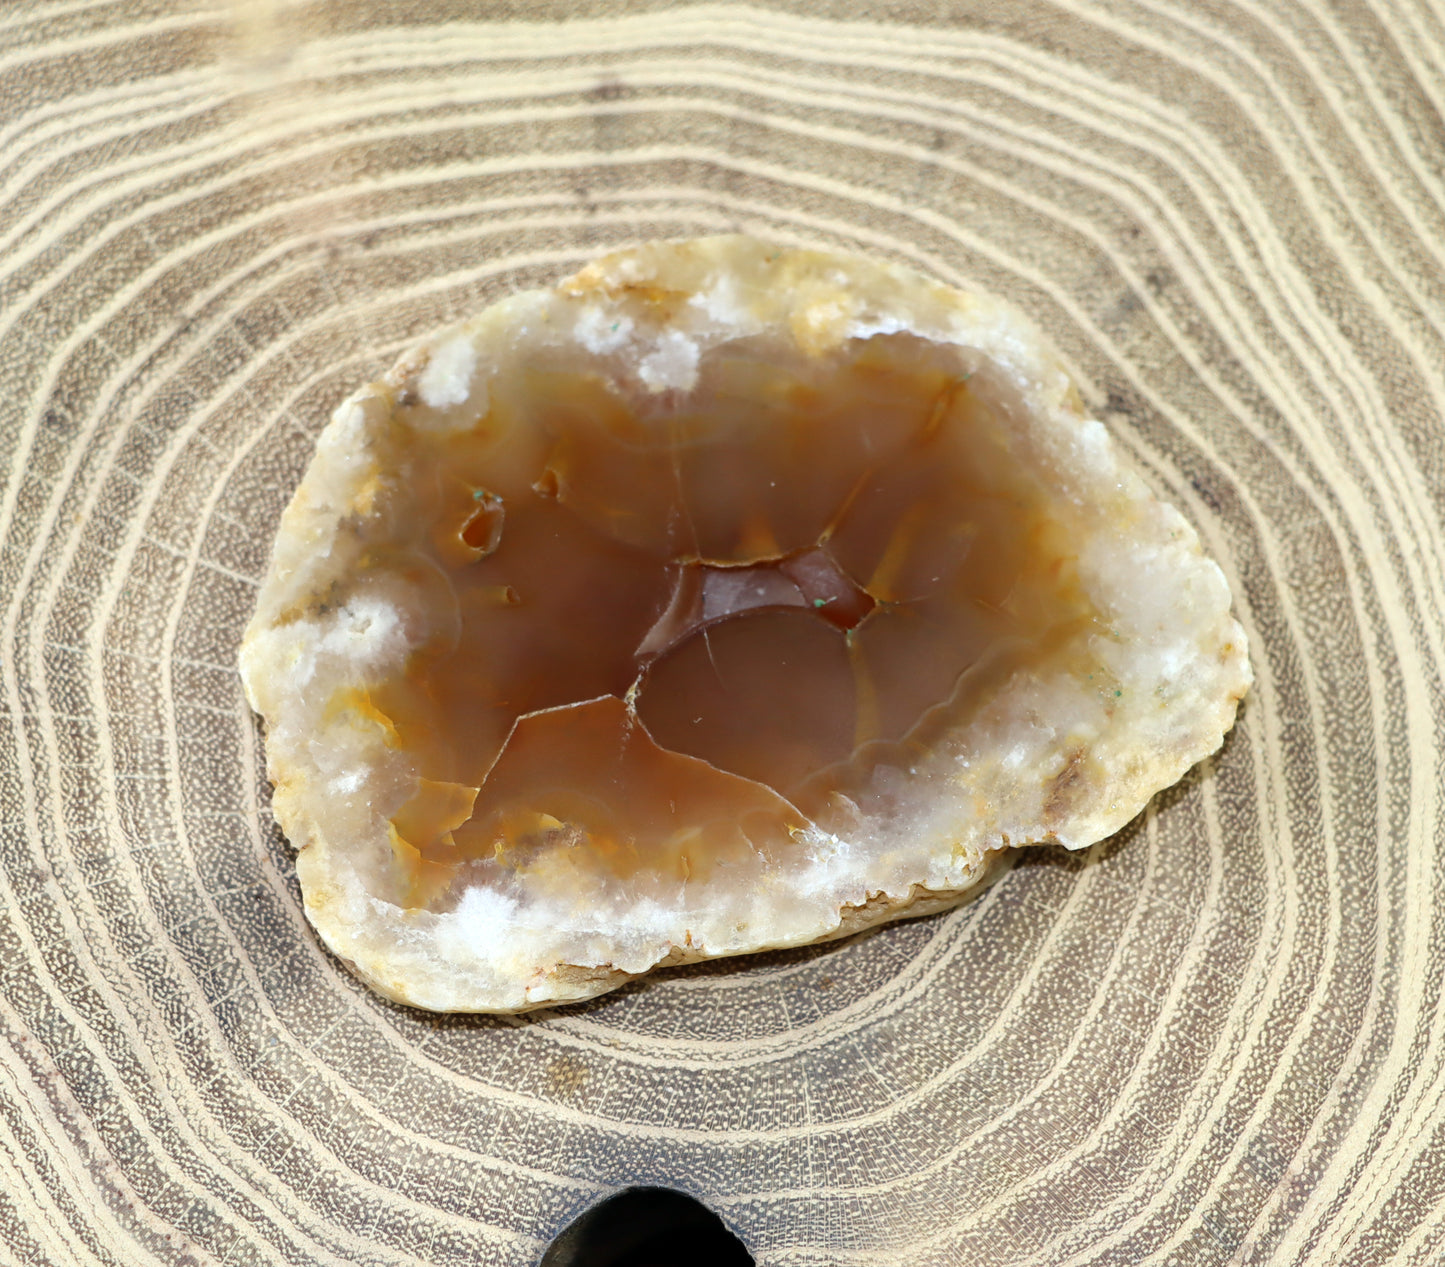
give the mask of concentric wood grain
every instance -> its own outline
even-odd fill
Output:
[[[662,5],[11,0],[0,21],[0,1261],[17,1264],[526,1264],[589,1201],[629,1182],[681,1186],[713,1204],[764,1264],[1426,1264],[1445,1255],[1444,732],[1445,728],[1445,14],[1424,0],[1061,0],[1057,3]],[[289,848],[270,819],[258,735],[239,690],[234,656],[277,521],[331,407],[423,333],[618,243],[735,228],[884,255],[1007,296],[1037,317],[1148,480],[1190,514],[1234,585],[1259,681],[1225,750],[1088,857],[1029,855],[975,906],[824,947],[673,973],[588,1004],[522,1019],[436,1018],[379,1001],[327,956],[302,917]]]

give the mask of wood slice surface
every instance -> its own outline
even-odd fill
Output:
[[[1418,0],[1107,0],[715,4],[14,0],[0,9],[0,1256],[5,1264],[535,1264],[561,1227],[601,1196],[632,1183],[683,1188],[716,1209],[762,1264],[1427,1264],[1445,1254],[1445,885],[1441,885],[1445,629],[1445,17]],[[1009,299],[1037,319],[1148,482],[1189,516],[1232,583],[1258,681],[1225,748],[1116,837],[1083,856],[1030,852],[974,905],[830,945],[666,973],[588,1004],[512,1018],[436,1017],[382,1001],[326,954],[302,914],[290,847],[271,821],[259,732],[239,689],[235,655],[278,520],[331,408],[418,338],[515,290],[555,280],[608,247],[718,230],[873,254]]]

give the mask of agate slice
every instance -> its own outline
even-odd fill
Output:
[[[503,1012],[589,997],[658,966],[809,943],[962,901],[1010,847],[1047,841],[1078,849],[1111,834],[1223,740],[1251,677],[1225,580],[1179,513],[1147,493],[1031,328],[1003,306],[883,264],[726,237],[644,247],[608,256],[552,289],[517,295],[425,343],[339,407],[287,512],[241,657],[248,698],[264,719],[275,814],[295,845],[307,913],[327,944],[384,995],[429,1009]]]

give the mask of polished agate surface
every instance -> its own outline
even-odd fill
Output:
[[[1000,421],[955,356],[906,333],[848,341],[826,356],[787,363],[744,341],[703,357],[692,393],[639,401],[595,370],[546,356],[492,380],[488,413],[473,426],[418,447],[408,531],[365,565],[431,577],[434,643],[412,654],[402,674],[370,691],[368,706],[391,743],[416,755],[417,789],[391,816],[400,896],[408,905],[444,907],[468,884],[547,872],[548,855],[566,853],[570,872],[706,880],[719,866],[788,853],[805,824],[844,834],[875,807],[880,787],[930,753],[1020,666],[1067,658],[1096,673],[1077,636],[1097,619],[1076,578],[1074,546],[1048,513],[1048,489],[1011,458]]]

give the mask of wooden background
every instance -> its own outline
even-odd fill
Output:
[[[675,1184],[708,1200],[766,1265],[1427,1264],[1445,1255],[1445,892],[1441,878],[1445,534],[1445,10],[1427,0],[1060,0],[727,4],[10,0],[0,8],[0,1262],[7,1264],[525,1265],[589,1201],[628,1182]],[[1030,854],[975,906],[814,950],[675,972],[595,1002],[518,1019],[437,1018],[379,1001],[324,953],[301,915],[289,848],[270,819],[258,737],[232,666],[275,525],[330,408],[421,334],[617,243],[734,228],[878,254],[1011,298],[1041,322],[1146,478],[1192,518],[1233,582],[1259,681],[1224,752],[1088,857]]]

